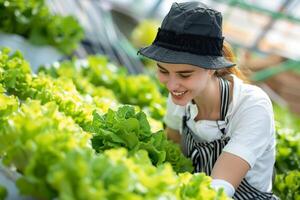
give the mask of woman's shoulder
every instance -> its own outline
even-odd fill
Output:
[[[237,118],[240,122],[242,118],[247,120],[248,116],[254,115],[252,116],[262,115],[270,119],[274,118],[273,117],[273,108],[272,103],[269,97],[266,92],[265,92],[259,87],[255,85],[244,83],[240,78],[234,77],[233,99],[226,117],[227,117],[229,121]]]
[[[272,106],[272,103],[268,95],[264,90],[257,86],[252,84],[245,83],[241,80],[236,77],[235,79],[234,77],[234,85],[235,83],[234,90],[234,94],[235,99],[234,99],[238,105],[244,105],[247,107],[249,107],[257,105],[266,106]]]
[[[233,140],[232,139],[231,145],[236,147],[241,144],[243,143],[247,148],[245,149],[253,149],[254,147],[258,149],[257,145],[266,146],[272,147],[272,141],[269,139],[275,137],[274,132],[275,134],[274,117],[272,103],[268,96],[262,89],[257,86],[239,82],[238,90],[239,94],[236,94],[236,100],[235,105],[232,110],[228,120],[229,121],[227,130]],[[235,146],[234,141],[238,141],[237,146]],[[252,154],[254,155],[256,151],[253,150]],[[255,164],[252,160],[250,163]]]

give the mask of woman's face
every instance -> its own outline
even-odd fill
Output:
[[[158,69],[157,72],[157,76],[160,82],[166,86],[170,93],[173,101],[175,104],[183,106],[193,99],[197,96],[200,96],[207,84],[207,82],[210,78],[211,70],[209,70],[186,64],[175,64],[158,62],[157,65]]]

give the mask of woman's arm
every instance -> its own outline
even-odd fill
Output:
[[[178,130],[175,130],[168,127],[167,126],[165,130],[167,134],[167,138],[170,140],[171,140],[176,143],[180,144],[181,138],[181,136]]]
[[[256,163],[257,159],[261,157],[269,146],[271,140],[274,139],[274,124],[272,104],[266,95],[262,90],[257,90],[252,94],[247,94],[254,96],[243,101],[244,106],[242,108],[231,121],[232,125],[230,130],[227,130],[231,133],[229,142],[225,146],[221,154],[214,165],[211,175],[213,179],[223,180],[231,184],[233,188],[237,188],[247,173]],[[255,175],[259,177],[259,174]]]
[[[213,168],[211,175],[213,179],[219,179],[224,180],[228,182],[236,189],[239,185],[243,179],[250,168],[250,165],[243,159],[238,156],[235,155],[227,152],[223,152],[219,157],[216,162]]]

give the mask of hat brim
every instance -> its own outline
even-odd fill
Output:
[[[144,56],[159,62],[169,63],[176,64],[188,64],[196,66],[207,69],[219,69],[232,67],[236,65],[236,64],[231,62],[227,60],[222,56],[203,56],[186,52],[177,51],[168,49],[154,44],[153,44],[149,46],[141,49],[137,52]]]

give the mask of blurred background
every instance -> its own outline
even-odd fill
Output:
[[[30,135],[36,125],[41,135],[52,123],[32,123],[33,119],[27,120],[25,113],[15,125],[31,128],[20,130],[14,127],[14,123],[7,123],[8,129],[1,122],[8,122],[7,117],[13,117],[23,103],[28,106],[26,99],[36,99],[46,103],[54,100],[62,112],[73,119],[75,124],[80,126],[84,131],[93,118],[92,114],[94,110],[104,114],[120,105],[129,104],[146,113],[152,132],[163,129],[162,118],[164,116],[167,91],[155,79],[156,66],[154,62],[137,55],[138,49],[151,44],[155,37],[160,23],[174,1],[166,0],[9,0],[0,0],[0,49],[7,47],[13,51],[0,50],[0,200],[4,191],[1,186],[5,186],[8,194],[6,200],[33,199],[19,196],[15,182],[25,171],[21,162],[27,163],[24,154],[20,154],[13,169],[7,167],[10,160],[6,160],[6,166],[2,165],[2,157],[10,154],[5,151],[10,148],[13,153],[22,153],[25,142],[15,139],[20,137],[9,137],[16,129],[18,134]],[[277,149],[276,156],[276,168],[277,174],[274,186],[274,192],[283,199],[291,200],[300,199],[300,68],[300,0],[202,0],[208,5],[222,12],[225,39],[232,45],[236,56],[236,63],[252,83],[260,87],[269,95],[273,102],[276,125]],[[28,110],[28,116],[38,116],[37,108],[32,103]],[[30,196],[44,195],[44,190],[39,194],[34,192],[35,188],[31,191],[26,189],[22,192]],[[55,117],[46,115],[39,121],[50,120]],[[56,145],[50,141],[48,147]],[[41,169],[48,165],[41,163]],[[21,147],[22,151],[13,151]],[[18,50],[22,53],[11,53]],[[35,177],[43,181],[43,177]]]
[[[137,56],[136,53],[138,48],[151,44],[162,19],[167,13],[173,1],[165,0],[155,0],[151,1],[141,0],[51,0],[41,0],[29,1],[26,6],[24,1],[2,1],[0,19],[1,20],[0,45],[21,50],[26,59],[30,61],[33,71],[37,71],[39,66],[75,57],[84,58],[92,54],[103,54],[108,56],[111,61],[127,68],[129,73],[136,74],[148,72],[153,73],[153,62]],[[238,65],[253,82],[263,88],[275,102],[283,106],[288,106],[295,114],[300,114],[300,0],[203,0],[203,2],[223,13],[224,36],[234,48]],[[45,15],[44,10],[39,10],[44,2],[48,8],[50,13],[61,16],[44,25],[38,20],[34,19],[37,15]]]

